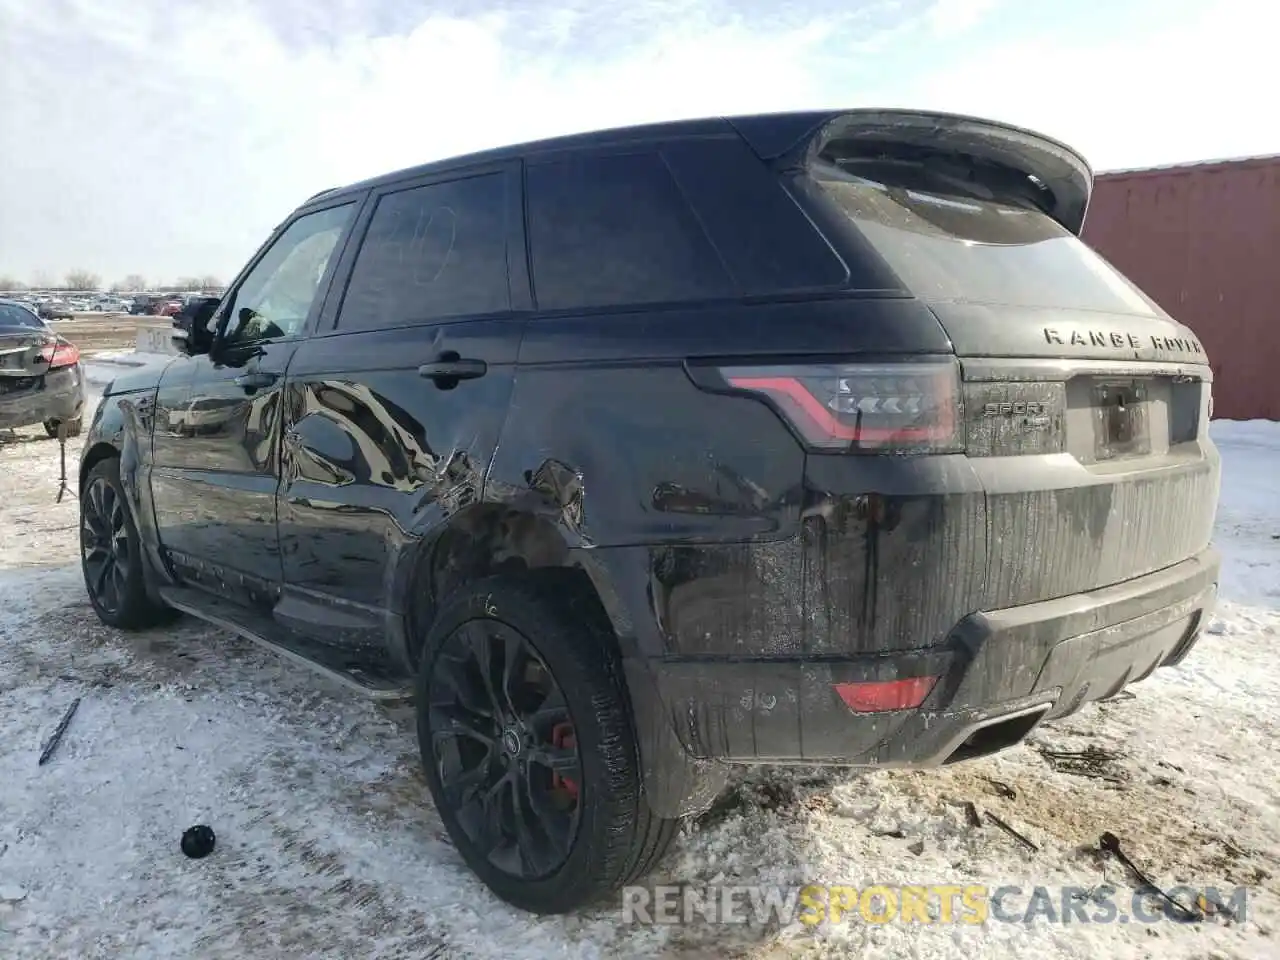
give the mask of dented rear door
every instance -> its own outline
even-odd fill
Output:
[[[284,600],[275,613],[292,627],[349,645],[382,644],[381,616],[411,593],[402,581],[412,566],[405,560],[450,517],[480,499],[484,480],[507,411],[528,297],[522,255],[508,252],[523,250],[518,164],[500,163],[465,171],[393,182],[376,191],[355,226],[357,242],[346,248],[317,333],[301,344],[290,365],[285,395],[279,522],[285,584]],[[316,603],[344,612],[315,621]]]

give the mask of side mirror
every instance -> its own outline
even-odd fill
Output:
[[[188,331],[182,329],[176,325],[171,336],[171,343],[178,354],[188,356],[194,355]]]
[[[206,354],[210,352],[215,334],[207,328],[220,302],[219,298],[206,298],[173,316],[174,330],[172,336],[172,342],[180,354],[190,356]]]

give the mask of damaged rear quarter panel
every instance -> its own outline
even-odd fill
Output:
[[[912,648],[934,641],[969,608],[985,549],[983,498],[962,458],[931,458],[923,464],[896,457],[811,457],[808,478],[804,448],[777,413],[755,398],[699,391],[683,368],[684,360],[728,350],[759,358],[830,349],[834,329],[845,352],[946,350],[936,321],[925,307],[908,300],[871,298],[532,319],[525,332],[509,419],[491,471],[489,491],[522,491],[551,458],[581,479],[573,511],[561,511],[557,523],[616,601],[613,620],[625,644],[644,656],[789,656]],[[902,589],[903,577],[919,577],[927,601],[921,605]]]
[[[658,572],[677,555],[688,557],[701,580],[714,590],[728,578],[732,590],[742,585],[738,567],[746,556],[767,559],[799,534],[803,453],[791,434],[765,405],[735,398],[710,396],[697,390],[679,363],[637,360],[629,363],[520,365],[507,424],[493,464],[489,488],[496,497],[534,489],[582,564],[617,602],[612,614],[624,644],[635,643],[647,656],[661,655],[680,645],[666,630]],[[555,489],[544,482],[551,463],[578,485],[574,498],[557,502]],[[738,611],[753,604],[750,593],[737,600],[722,628],[734,630]],[[786,569],[765,566],[758,573],[784,574]]]

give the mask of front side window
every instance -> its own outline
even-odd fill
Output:
[[[227,310],[223,342],[238,343],[286,338],[301,334],[318,293],[331,257],[355,210],[355,204],[348,204],[299,217],[282,233],[236,289]]]

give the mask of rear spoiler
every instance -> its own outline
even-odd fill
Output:
[[[1092,189],[1093,173],[1085,158],[1067,145],[1025,129],[993,121],[948,113],[872,109],[862,110],[797,113],[727,118],[762,159],[807,166],[825,149],[837,141],[852,152],[859,142],[883,144],[889,142],[961,153],[1016,170],[1039,181],[1052,197],[1049,213],[1061,226],[1078,236],[1082,229]]]

